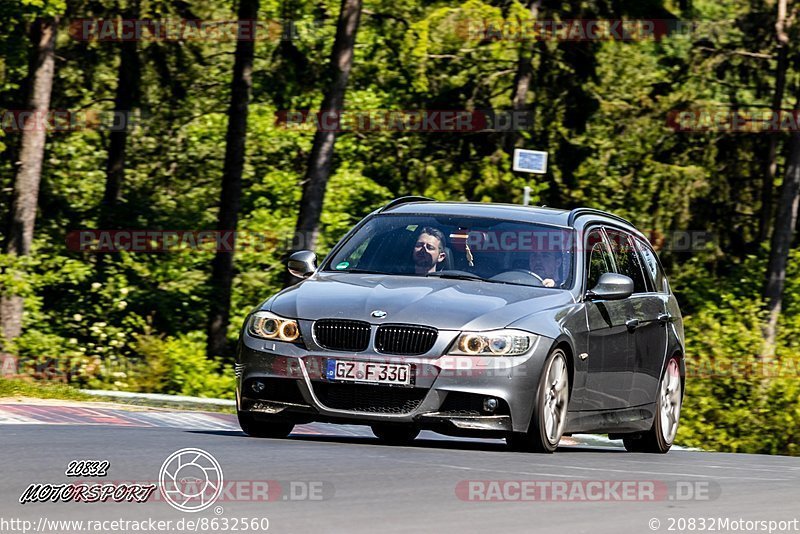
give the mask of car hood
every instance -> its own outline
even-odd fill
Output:
[[[261,308],[285,317],[312,320],[324,318],[343,318],[367,321],[373,323],[400,323],[430,325],[440,329],[467,329],[484,330],[504,327],[522,318],[543,310],[568,304],[574,302],[569,291],[515,285],[462,280],[387,275],[331,273],[321,274],[282,291],[264,303]],[[370,315],[377,310],[386,312],[386,316],[379,320]]]

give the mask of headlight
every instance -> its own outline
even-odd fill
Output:
[[[296,320],[286,319],[265,311],[259,311],[252,314],[248,324],[248,333],[253,336],[261,338],[293,342],[297,341],[300,337],[300,331]]]
[[[533,346],[538,336],[519,330],[507,329],[487,332],[463,332],[458,336],[449,353],[451,355],[465,355],[472,356],[479,355],[502,356],[513,356],[525,353]]]

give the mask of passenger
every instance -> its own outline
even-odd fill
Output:
[[[438,266],[444,261],[446,256],[445,249],[445,238],[444,233],[435,228],[429,227],[424,227],[420,232],[413,248],[412,255],[415,268],[415,274],[422,275],[428,274],[436,271]]]

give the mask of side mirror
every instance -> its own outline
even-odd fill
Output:
[[[316,269],[316,262],[317,258],[314,252],[307,250],[303,250],[292,253],[287,262],[288,271],[294,276],[300,278],[308,278]]]
[[[634,288],[633,280],[627,276],[615,273],[605,273],[600,276],[597,285],[586,293],[586,300],[621,300],[629,297],[632,295]]]

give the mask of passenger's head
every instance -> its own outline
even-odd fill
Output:
[[[430,227],[424,227],[419,233],[412,252],[416,274],[424,274],[435,271],[438,265],[443,262],[446,256],[445,249],[445,236],[440,230]]]

